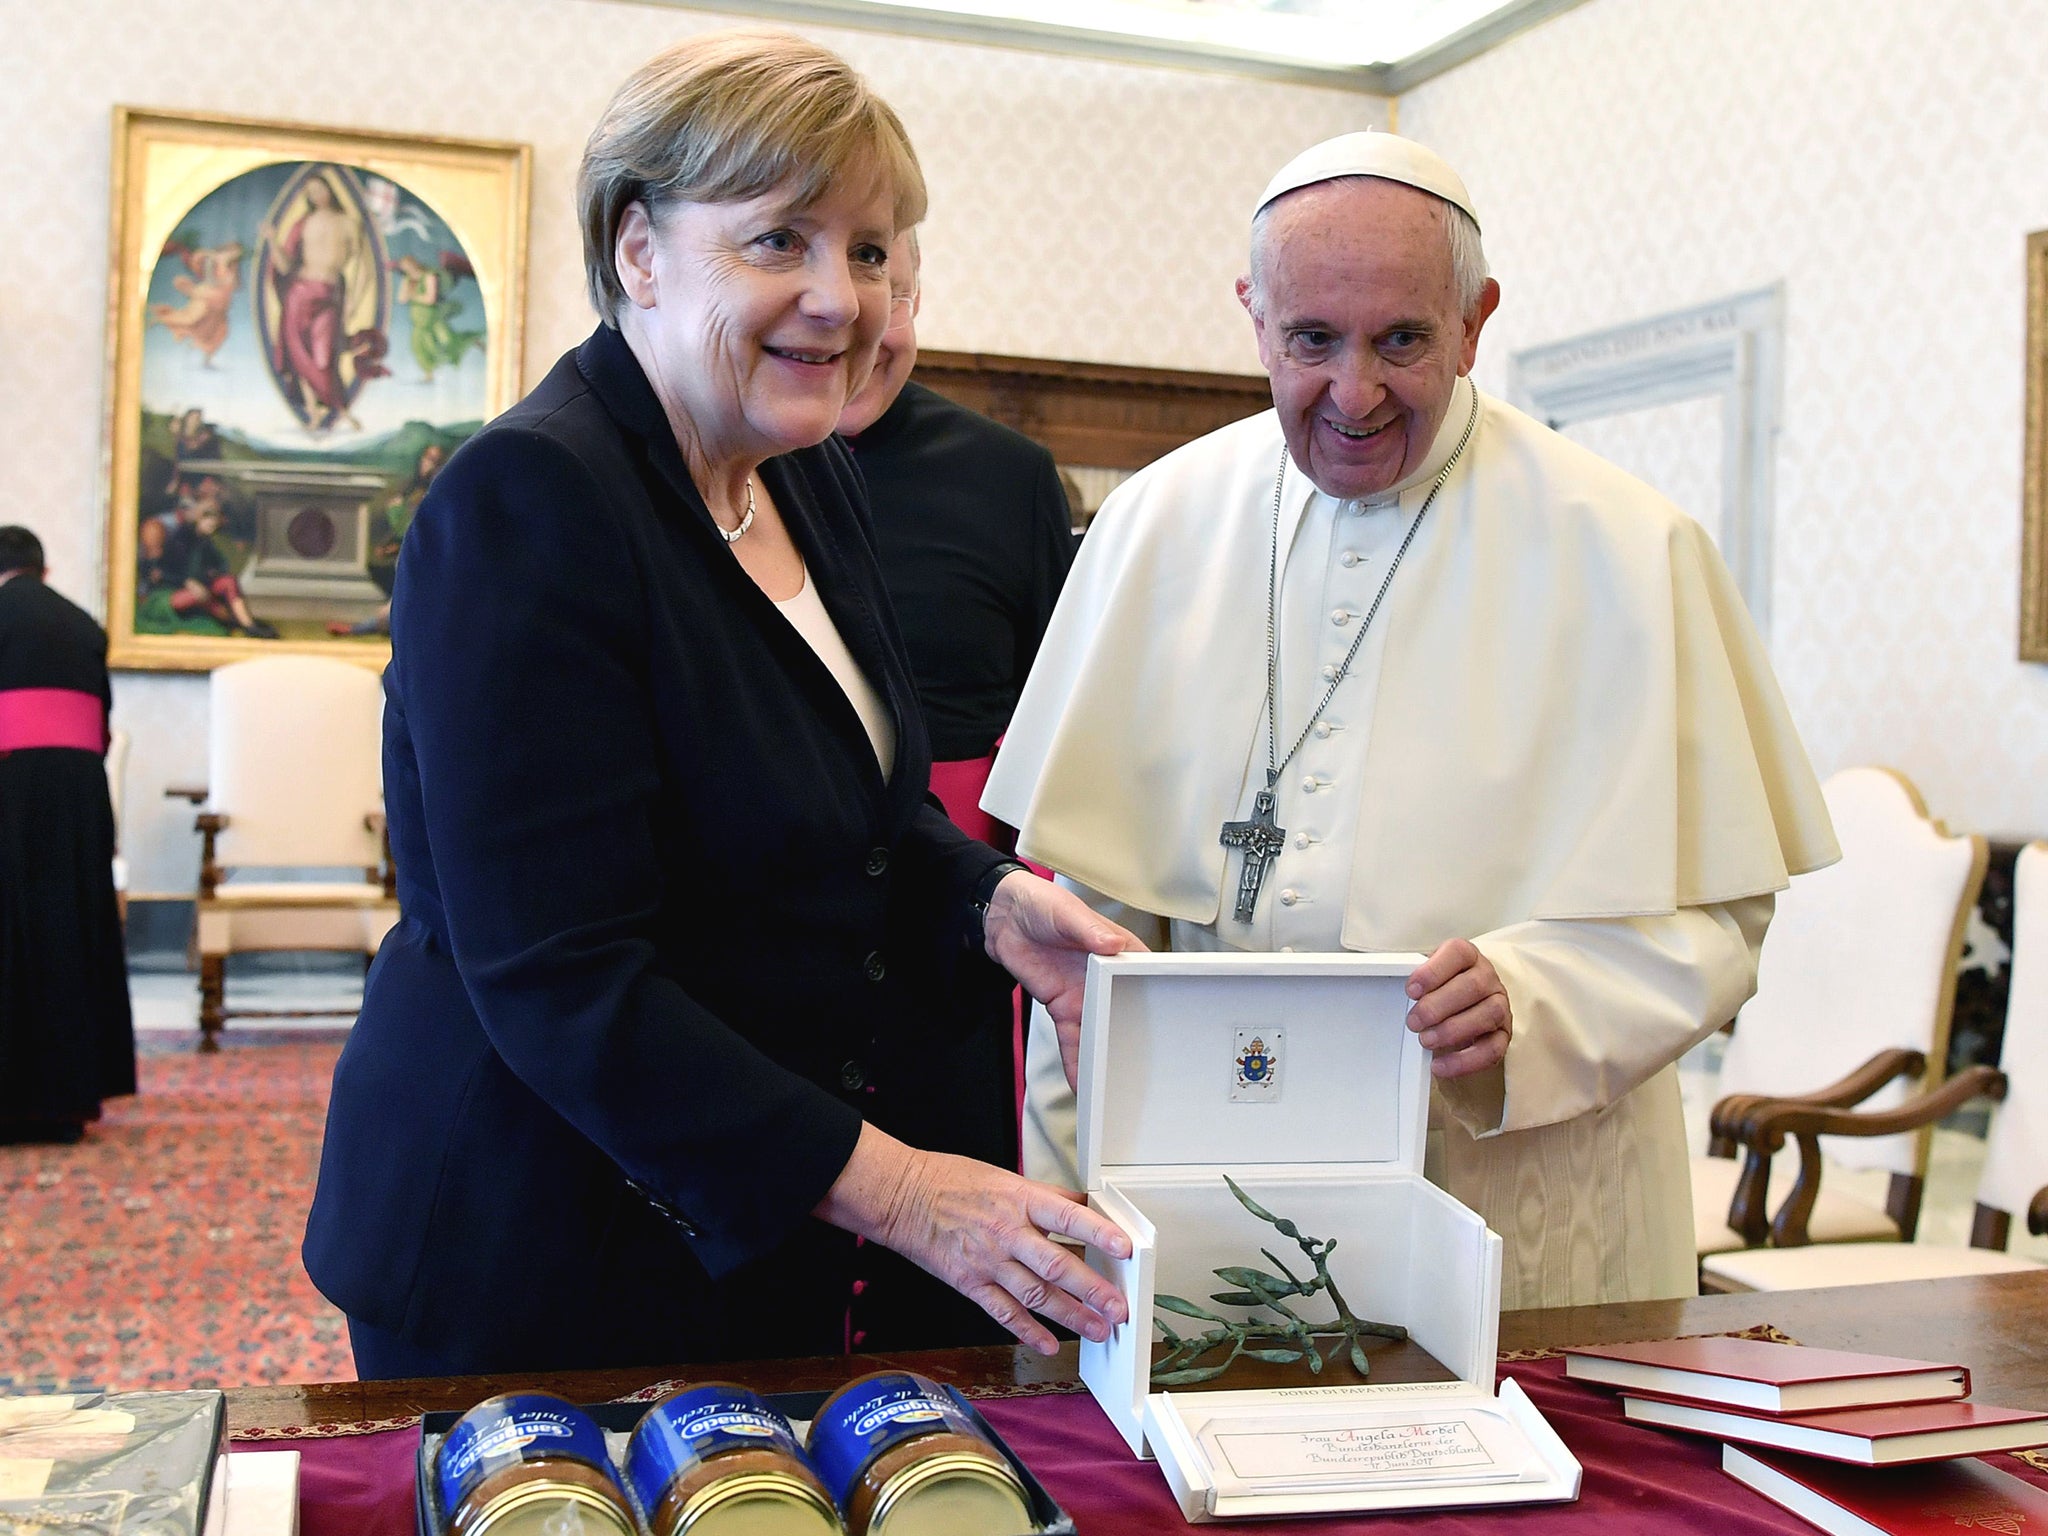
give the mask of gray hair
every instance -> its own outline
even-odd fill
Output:
[[[1469,316],[1478,305],[1489,275],[1479,227],[1473,217],[1449,201],[1427,193],[1440,212],[1449,248],[1452,282],[1461,314]],[[1252,221],[1249,262],[1250,299],[1254,315],[1263,317],[1262,257],[1269,214],[1281,199],[1277,198],[1257,211]],[[1333,180],[1373,179],[1340,177]]]
[[[626,299],[615,268],[616,241],[626,212],[637,201],[654,217],[674,202],[742,202],[788,184],[800,206],[811,204],[850,177],[873,177],[892,197],[895,228],[908,228],[924,216],[927,188],[901,119],[839,55],[788,32],[729,29],[697,36],[666,49],[637,70],[618,90],[589,137],[578,171],[577,198],[587,285],[596,311],[611,325]]]

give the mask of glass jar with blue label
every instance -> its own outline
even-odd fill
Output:
[[[435,1493],[450,1536],[542,1536],[573,1530],[581,1536],[636,1536],[635,1522],[598,1425],[574,1405],[547,1393],[508,1393],[482,1401],[463,1415],[449,1431],[435,1459]]]
[[[807,1459],[788,1422],[750,1388],[715,1381],[681,1388],[654,1404],[633,1431],[625,1457],[626,1481],[654,1536],[839,1536],[841,1529],[832,1500]]]
[[[810,1425],[808,1447],[813,1464],[838,1503],[849,1536],[1023,1536],[1037,1530],[1022,1483],[1013,1465],[954,1398],[926,1377],[906,1372],[885,1370],[855,1380],[827,1399]]]

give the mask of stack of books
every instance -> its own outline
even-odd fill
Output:
[[[1724,1471],[1821,1529],[1844,1536],[1896,1536],[1968,1526],[1996,1530],[2048,1530],[2048,1492],[1975,1457],[2048,1444],[2048,1414],[1969,1402],[1970,1373],[1959,1365],[1725,1337],[1704,1337],[1610,1346],[1589,1346],[1565,1352],[1567,1377],[1618,1387],[1627,1419],[1719,1438]]]

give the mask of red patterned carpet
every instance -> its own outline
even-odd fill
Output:
[[[315,1177],[332,1071],[344,1035],[229,1028],[220,1054],[197,1056],[188,1038],[145,1035],[138,1096],[113,1101],[79,1146],[0,1146],[0,1390],[208,1386],[353,1378],[343,1317],[314,1291],[297,1253]]]

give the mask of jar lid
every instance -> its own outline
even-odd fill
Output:
[[[841,1529],[836,1512],[820,1488],[789,1472],[759,1471],[729,1475],[707,1484],[682,1510],[673,1529],[675,1536],[814,1536],[839,1536]]]
[[[904,1468],[879,1494],[867,1527],[868,1536],[952,1536],[969,1531],[1020,1533],[1037,1529],[1021,1482],[1008,1463],[992,1455],[957,1453],[929,1457]]]
[[[564,1528],[563,1512],[573,1510],[587,1536],[635,1536],[634,1524],[623,1506],[593,1490],[578,1485],[539,1481],[519,1485],[491,1504],[469,1530],[466,1536],[550,1536]]]

